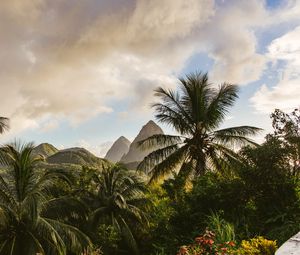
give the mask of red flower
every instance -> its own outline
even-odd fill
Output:
[[[212,239],[208,239],[207,242],[210,246],[211,245],[214,243],[214,240]]]
[[[236,244],[232,241],[231,240],[228,244],[229,246],[234,247],[235,245]]]

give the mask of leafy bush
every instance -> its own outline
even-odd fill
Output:
[[[235,253],[237,255],[274,255],[274,254],[278,247],[276,241],[274,241],[268,240],[263,237],[260,236],[255,238],[248,240],[250,241],[243,240],[240,247]]]
[[[274,255],[278,247],[276,241],[268,240],[261,236],[254,238],[250,239],[249,241],[245,240],[241,241],[240,247],[236,248],[236,245],[234,241],[218,242],[217,236],[213,231],[206,230],[202,236],[196,237],[193,243],[189,245],[185,245],[181,246],[177,254],[178,255]]]
[[[215,242],[217,241],[215,233],[211,231],[207,230],[206,230],[204,234],[201,236],[196,237],[194,243],[190,245],[187,245],[181,246],[177,254],[178,255],[226,255],[233,254],[232,252],[234,251],[235,243],[232,241],[221,243]]]
[[[220,213],[212,213],[211,215],[206,218],[208,218],[208,222],[209,228],[210,229],[216,234],[216,241],[219,243],[224,243],[233,240],[235,240],[235,236],[234,227],[233,225],[226,221],[221,217]]]

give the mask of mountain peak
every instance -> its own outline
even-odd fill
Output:
[[[134,140],[130,146],[128,153],[122,157],[121,162],[126,163],[142,161],[144,158],[146,156],[151,152],[154,150],[142,150],[138,147],[137,143],[140,141],[145,139],[151,136],[159,134],[163,134],[163,130],[152,120],[150,120],[142,127],[139,133]]]
[[[121,136],[115,141],[122,141],[130,144],[130,142],[126,137],[122,136]]]
[[[153,135],[158,134],[163,134],[163,130],[152,120],[150,120],[144,125],[137,136],[134,140],[133,143],[136,142],[143,140]]]
[[[149,120],[146,124],[145,126],[150,125],[157,125],[153,120]]]
[[[33,149],[33,154],[36,155],[41,155],[47,158],[48,157],[56,153],[57,151],[58,153],[58,149],[53,146],[52,144],[46,143],[42,143],[40,144]]]
[[[110,161],[115,163],[121,160],[122,156],[126,154],[128,151],[131,143],[126,137],[122,136],[116,140],[108,151],[104,158]]]

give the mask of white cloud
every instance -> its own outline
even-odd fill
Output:
[[[0,78],[1,94],[5,95],[0,101],[1,115],[10,117],[13,121],[10,137],[27,128],[31,128],[46,132],[58,127],[60,119],[68,120],[73,126],[101,114],[107,114],[114,110],[110,103],[125,99],[129,101],[131,109],[121,109],[125,112],[133,109],[145,112],[152,100],[152,89],[157,86],[175,86],[176,77],[187,61],[194,53],[204,51],[215,61],[212,72],[214,79],[244,84],[259,79],[265,66],[266,58],[257,52],[257,41],[255,29],[264,26],[264,21],[273,22],[262,1],[230,1],[216,5],[212,0],[163,0],[142,0],[134,1],[124,0],[121,7],[119,0],[104,1],[92,0],[88,1],[12,0],[0,2],[0,35],[1,39],[0,62]],[[295,19],[295,4],[291,3],[280,20]],[[55,121],[45,122],[46,116],[51,116]]]
[[[59,120],[57,119],[48,119],[46,122],[41,124],[40,127],[40,131],[42,132],[46,132],[44,133],[51,131],[52,131],[58,128],[59,126]]]
[[[106,153],[113,143],[114,142],[109,141],[101,143],[97,145],[93,145],[91,144],[87,141],[83,139],[78,141],[74,144],[74,146],[79,147],[85,148],[86,149],[94,154],[99,157],[103,157],[102,158],[106,155]]]
[[[255,30],[263,25],[265,20],[268,19],[269,15],[265,8],[263,1],[242,1],[229,1],[222,4],[220,8],[217,9],[215,17],[211,21],[205,29],[205,33],[201,34],[207,36],[207,46],[205,49],[215,62],[211,73],[214,80],[221,82],[225,81],[242,85],[259,79],[265,67],[266,59],[262,54],[257,53],[257,39],[255,34]]]
[[[300,67],[300,25],[293,30],[278,38],[272,41],[268,49],[268,55],[271,61],[275,61],[275,66],[277,61],[284,61],[284,66],[283,70],[280,70],[279,77],[279,81],[273,88],[269,88],[264,84],[255,94],[251,100],[254,106],[258,111],[267,113],[271,112],[276,108],[284,110],[290,110],[300,106]]]
[[[138,1],[134,3],[127,0],[121,9],[115,2],[83,1],[64,2],[40,0],[31,1],[25,0],[21,2],[17,1],[5,1],[0,3],[0,35],[2,39],[0,55],[0,76],[1,92],[7,95],[7,99],[0,101],[1,115],[7,116],[12,119],[12,126],[16,117],[21,115],[24,120],[41,123],[34,126],[45,131],[50,128],[42,124],[45,116],[58,116],[68,120],[74,125],[103,113],[108,113],[114,110],[108,106],[109,101],[130,98],[133,106],[137,109],[148,104],[148,94],[156,86],[173,78],[172,73],[180,70],[185,61],[193,51],[189,46],[180,51],[180,40],[184,40],[191,34],[193,29],[204,24],[213,12],[213,2],[208,0],[200,2],[196,0],[191,0],[188,5],[183,0],[170,1]],[[19,131],[25,128],[29,125],[20,125]],[[50,129],[58,124],[51,123]],[[12,133],[18,130],[13,128]]]

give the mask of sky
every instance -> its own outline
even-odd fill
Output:
[[[239,98],[222,126],[253,125],[264,129],[264,134],[271,132],[270,114],[276,107],[288,112],[300,105],[300,0],[115,0],[0,0],[0,116],[10,117],[10,131],[0,136],[0,143],[6,143],[16,139],[26,142],[33,141],[37,144],[47,141],[59,148],[78,146],[86,148],[102,157],[114,140],[123,135],[132,140],[147,121],[154,118],[154,113],[150,106],[154,100],[153,89],[159,86],[176,89],[179,78],[196,71],[208,72],[210,81],[217,86],[223,82],[236,84],[240,87]],[[162,126],[166,133],[173,132],[172,128]]]

